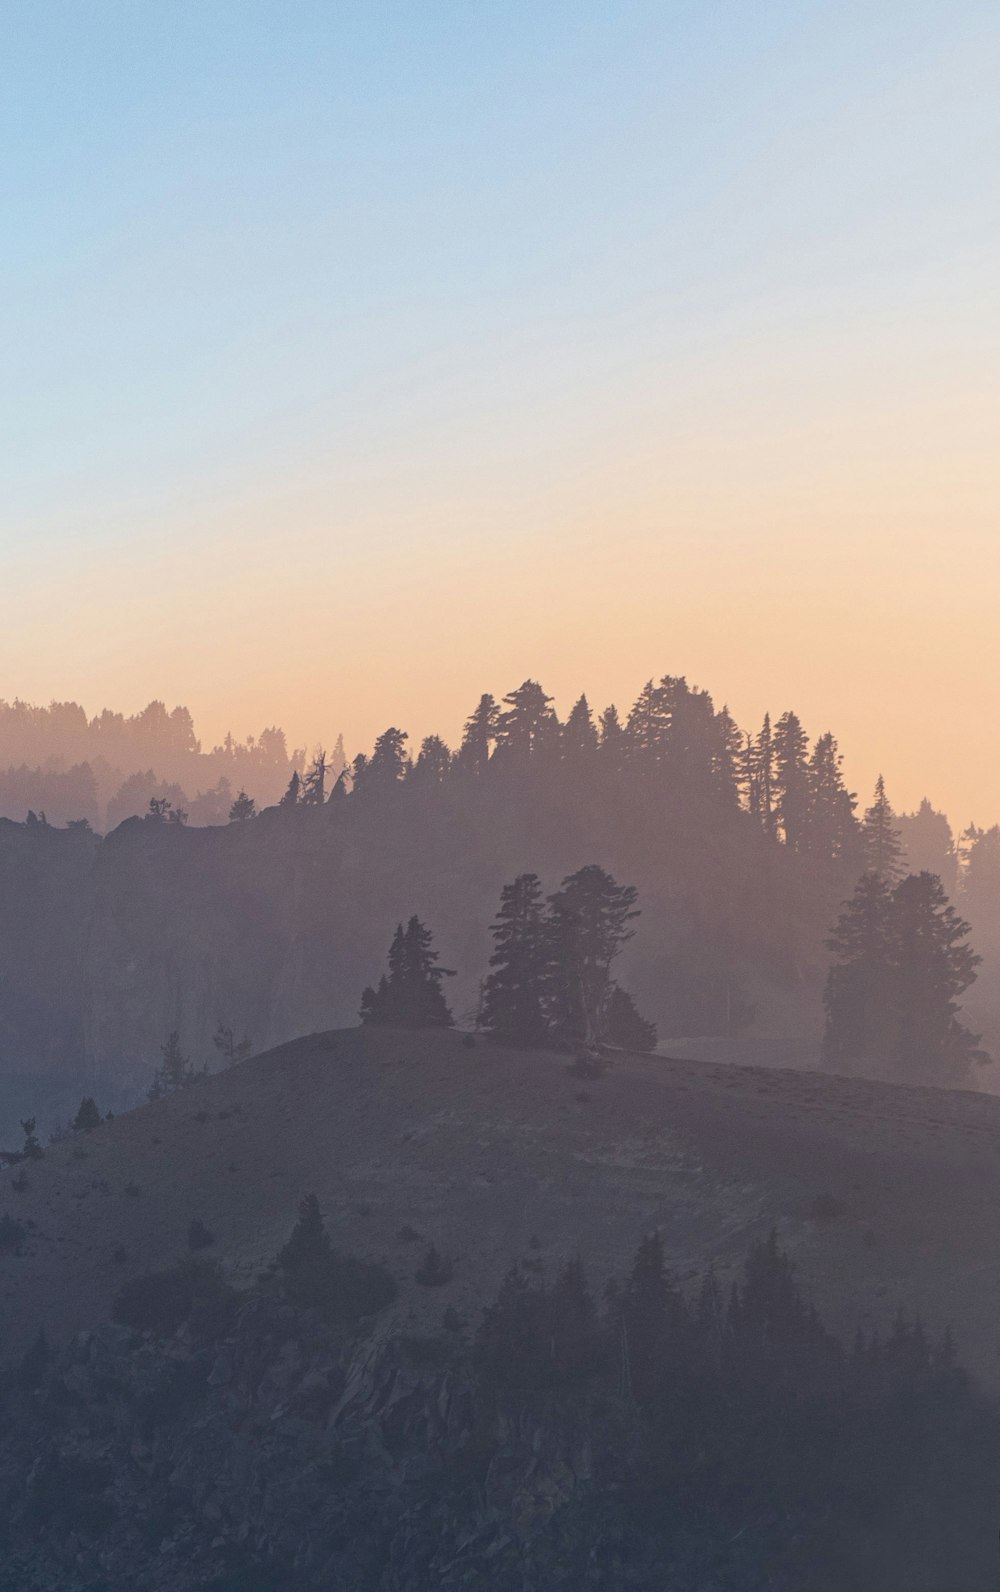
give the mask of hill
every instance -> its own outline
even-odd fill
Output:
[[[1000,1203],[1000,1103],[992,1097],[769,1069],[623,1055],[597,1080],[574,1078],[563,1055],[510,1051],[455,1035],[364,1029],[325,1033],[295,1041],[54,1147],[24,1168],[28,1186],[17,1192],[12,1171],[0,1176],[0,1212],[29,1225],[21,1253],[0,1256],[0,1331],[14,1353],[43,1326],[56,1339],[106,1318],[123,1280],[183,1255],[189,1223],[198,1216],[216,1237],[213,1250],[236,1280],[254,1277],[285,1241],[303,1192],[316,1190],[337,1248],[387,1262],[402,1286],[384,1326],[437,1325],[447,1304],[473,1322],[513,1258],[523,1257],[550,1270],[578,1249],[596,1284],[624,1270],[642,1232],[660,1228],[671,1264],[682,1279],[713,1257],[722,1275],[744,1255],[749,1240],[775,1226],[830,1325],[849,1333],[857,1321],[881,1325],[900,1305],[938,1330],[951,1323],[965,1364],[992,1383],[1000,1381],[996,1319],[1000,1272],[995,1213]],[[455,1260],[454,1280],[442,1288],[421,1288],[412,1278],[429,1241]]]

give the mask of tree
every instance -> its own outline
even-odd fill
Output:
[[[630,994],[616,984],[612,988],[607,1007],[605,1037],[608,1043],[628,1051],[649,1052],[655,1049],[657,1041],[656,1025],[646,1020],[640,1015]]]
[[[930,801],[924,797],[915,813],[898,815],[895,820],[902,849],[902,860],[905,872],[927,871],[940,877],[947,894],[953,894],[958,882],[958,859],[953,832],[945,814],[934,809]],[[972,882],[971,875],[966,873],[965,884],[967,892]],[[978,915],[970,906],[974,919]]]
[[[278,804],[280,808],[292,808],[298,805],[300,799],[301,781],[297,768],[293,772],[285,792]]]
[[[599,721],[599,754],[602,765],[618,770],[622,769],[625,752],[625,732],[615,705],[611,704],[601,713]]]
[[[667,1270],[660,1235],[655,1231],[641,1240],[634,1259],[632,1269],[619,1303],[626,1390],[641,1402],[647,1401],[658,1391],[670,1360],[683,1319],[684,1305]]]
[[[377,738],[371,758],[359,767],[356,759],[354,789],[366,792],[393,789],[404,779],[407,768],[407,759],[405,747],[409,735],[395,727],[390,727]]]
[[[229,816],[229,823],[240,823],[248,821],[256,816],[256,802],[242,787],[231,805]]]
[[[792,849],[800,849],[808,828],[810,803],[810,781],[807,755],[808,739],[800,721],[793,712],[785,712],[775,727],[773,739],[774,769],[774,811],[785,842]]]
[[[236,1032],[231,1026],[224,1025],[220,1020],[213,1038],[213,1044],[221,1056],[224,1067],[230,1067],[244,1060],[251,1052],[252,1042],[249,1036],[245,1035],[237,1041]]]
[[[585,766],[598,748],[598,735],[586,696],[582,694],[570,712],[561,734],[563,760],[575,766]]]
[[[479,1016],[480,1024],[500,1040],[515,1045],[533,1046],[543,1044],[547,1030],[546,1003],[550,972],[549,941],[539,879],[534,873],[525,873],[503,888],[497,918],[491,930],[496,947],[490,959],[491,972],[484,983]]]
[[[496,734],[497,756],[527,764],[538,755],[558,745],[559,723],[551,707],[552,698],[547,696],[538,682],[529,679],[502,699],[507,708],[499,714]]]
[[[928,873],[906,876],[892,888],[883,876],[866,871],[844,909],[829,944],[835,955],[824,993],[826,1024],[823,1046],[823,1064],[845,1071],[864,1071],[916,1082],[962,1084],[969,1081],[973,1066],[989,1059],[979,1047],[979,1039],[959,1021],[960,997],[974,980],[980,959],[965,942],[970,929],[949,904],[939,878]]]
[[[432,734],[423,739],[413,773],[416,780],[421,784],[434,786],[442,784],[452,767],[452,756],[450,750],[441,737]]]
[[[841,772],[842,758],[833,735],[828,732],[818,739],[808,764],[809,793],[805,829],[801,839],[802,848],[827,862],[847,864],[860,860],[858,828],[854,815],[856,797],[847,791]]]
[[[170,1031],[166,1042],[161,1048],[162,1063],[155,1069],[152,1083],[148,1092],[148,1099],[152,1101],[180,1091],[195,1082],[198,1075],[188,1058],[182,1055],[178,1031]]]
[[[822,1049],[822,1064],[834,1072],[876,1074],[885,1071],[895,1043],[895,993],[892,980],[888,917],[891,895],[889,881],[881,874],[870,870],[859,879],[852,896],[844,906],[826,946],[835,954],[824,987],[825,1028]]]
[[[903,848],[892,808],[887,798],[883,776],[880,772],[876,782],[873,803],[865,812],[862,827],[862,837],[866,869],[892,885],[906,872],[903,859]]]
[[[325,789],[328,764],[325,751],[321,747],[315,754],[313,760],[305,774],[302,784],[301,795],[302,805],[315,806],[324,804],[326,793]]]
[[[636,888],[618,885],[611,875],[592,863],[564,880],[561,890],[549,898],[548,930],[552,965],[550,1019],[559,1037],[596,1047],[606,1037],[608,1005],[613,987],[610,967],[634,932],[628,925],[638,916]]]
[[[367,987],[363,992],[360,1013],[362,1024],[386,1024],[416,1028],[453,1026],[454,1019],[441,990],[442,979],[453,976],[453,970],[436,967],[439,953],[431,949],[433,935],[414,914],[405,927],[398,925],[389,950],[388,975],[381,978],[376,988]]]
[[[990,1060],[979,1047],[979,1038],[959,1021],[960,997],[975,979],[981,959],[965,941],[971,929],[949,903],[939,879],[927,872],[904,877],[894,889],[889,917],[890,948],[896,983],[897,1033],[894,1060],[897,1073],[913,1080],[961,1084],[969,1080],[973,1066]]]
[[[476,776],[481,776],[486,770],[490,757],[490,752],[496,737],[499,718],[499,708],[493,696],[487,693],[482,695],[476,708],[466,723],[458,758],[459,767]]]
[[[71,1131],[89,1133],[101,1125],[102,1118],[93,1097],[83,1097],[76,1114],[71,1124]]]
[[[24,1139],[21,1155],[23,1159],[36,1160],[43,1158],[44,1153],[36,1132],[36,1118],[31,1117],[27,1119],[22,1119],[20,1123]]]

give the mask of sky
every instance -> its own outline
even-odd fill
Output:
[[[1000,755],[994,730],[1000,634],[1000,6],[963,0],[556,1],[209,0],[35,1],[0,8],[0,695],[134,711],[154,697],[189,705],[206,742],[278,723],[309,748],[342,732],[352,754],[389,724],[454,740],[479,695],[538,677],[566,711],[578,694],[626,709],[648,677],[684,673],[748,726],[793,706],[812,734],[836,733],[852,786],[866,795],[880,769],[900,810],[928,795],[959,824],[1000,820]]]

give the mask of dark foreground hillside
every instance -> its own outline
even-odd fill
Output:
[[[0,1428],[0,1586],[7,1592],[439,1592],[578,1592],[579,1588],[688,1592],[984,1592],[993,1586],[1000,1429],[991,1408],[956,1369],[943,1329],[953,1326],[961,1359],[996,1383],[999,1269],[994,1216],[1000,1191],[1000,1104],[984,1097],[776,1071],[622,1056],[600,1078],[575,1077],[564,1055],[513,1052],[449,1035],[353,1029],[297,1041],[64,1143],[1,1179],[3,1333],[10,1357]],[[279,1265],[303,1193],[315,1190],[336,1252],[365,1264],[337,1275],[335,1313]],[[657,1229],[675,1282],[664,1294],[652,1250],[635,1246]],[[821,1307],[824,1326],[795,1294],[799,1287]],[[651,1298],[663,1329],[643,1333]]]

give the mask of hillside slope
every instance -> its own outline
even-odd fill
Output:
[[[880,1323],[901,1305],[937,1328],[953,1325],[964,1361],[994,1384],[1000,1381],[1000,1251],[995,1226],[1000,1200],[1000,1101],[977,1094],[913,1089],[819,1075],[643,1057],[620,1057],[601,1079],[582,1081],[570,1074],[565,1056],[509,1051],[480,1042],[470,1049],[459,1035],[351,1029],[298,1040],[49,1150],[42,1162],[26,1165],[27,1187],[17,1192],[11,1171],[0,1175],[0,1210],[33,1225],[20,1253],[0,1256],[0,1331],[13,1353],[42,1326],[57,1339],[106,1317],[122,1280],[185,1254],[188,1224],[199,1216],[216,1237],[213,1249],[237,1278],[253,1276],[284,1242],[303,1192],[318,1192],[334,1241],[343,1250],[386,1260],[402,1284],[393,1319],[437,1324],[450,1303],[472,1323],[512,1260],[523,1256],[550,1268],[579,1248],[596,1284],[626,1267],[640,1235],[656,1226],[681,1277],[713,1256],[722,1271],[743,1256],[750,1237],[776,1224],[822,1310],[846,1332],[860,1319]],[[455,1259],[455,1279],[444,1288],[421,1288],[412,1278],[428,1241]]]

